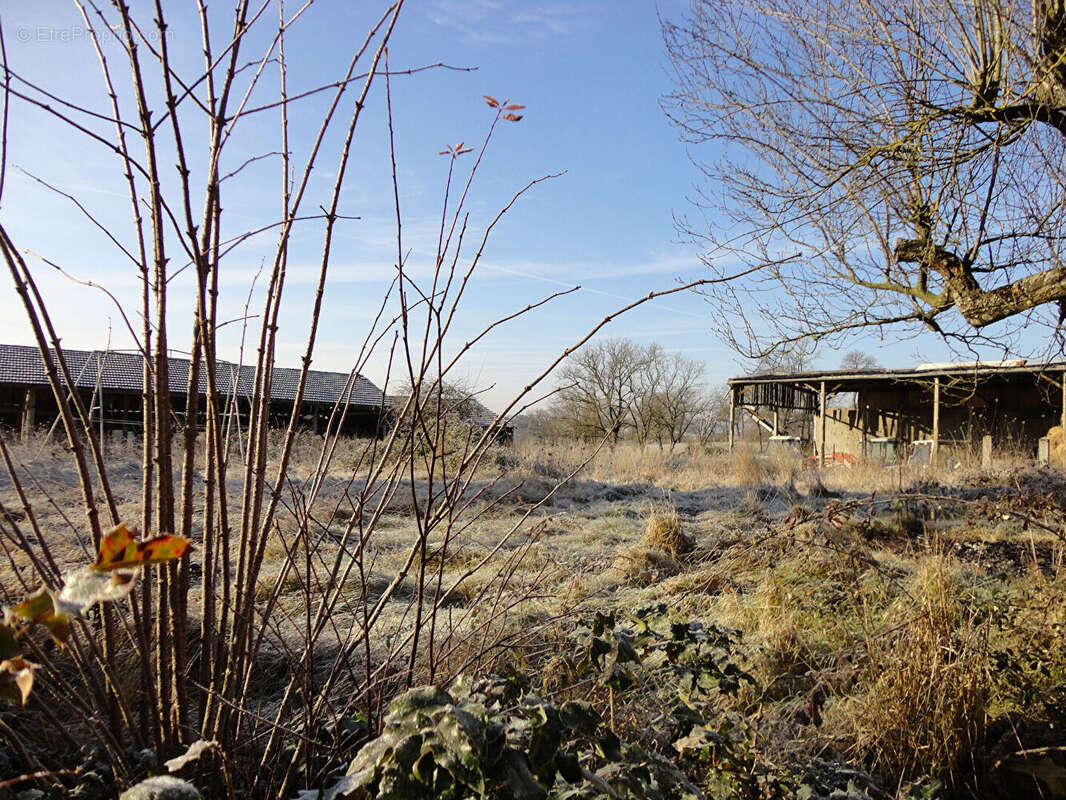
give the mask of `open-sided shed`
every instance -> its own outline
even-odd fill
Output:
[[[143,358],[139,354],[110,351],[86,351],[63,348],[63,355],[76,391],[91,414],[95,424],[106,430],[141,430],[142,423]],[[341,433],[372,436],[380,431],[385,418],[382,391],[362,375],[311,370],[308,374],[300,414],[300,423],[314,432],[324,429],[334,409],[344,413]],[[46,377],[40,353],[34,346],[0,345],[0,426],[25,432],[39,426],[53,424],[59,410]],[[223,413],[237,426],[246,427],[255,385],[255,367],[220,361],[216,363],[217,389],[224,402]],[[275,367],[272,374],[270,424],[279,426],[288,424],[296,396],[300,369]],[[185,421],[190,363],[187,359],[169,358],[169,385],[172,409],[179,424]],[[206,374],[200,370],[199,395],[206,395]],[[205,411],[201,402],[198,413],[203,423]]]
[[[811,446],[822,462],[836,452],[862,458],[907,448],[917,442],[928,441],[934,461],[942,446],[975,452],[987,435],[995,447],[1011,447],[1036,453],[1038,442],[1053,426],[1066,426],[1066,362],[1013,362],[925,364],[913,369],[888,369],[752,375],[730,379],[730,448],[733,444],[737,411],[748,414],[771,435],[785,433],[781,414],[786,411],[797,417],[799,439]]]

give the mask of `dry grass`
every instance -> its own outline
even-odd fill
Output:
[[[676,509],[651,511],[641,543],[648,548],[668,553],[675,559],[692,551],[695,545],[692,539],[682,531],[681,523]]]
[[[664,552],[644,546],[636,546],[624,549],[612,562],[606,573],[607,578],[618,583],[639,586],[646,586],[677,574],[680,570],[680,566],[674,558]]]
[[[844,708],[854,713],[855,753],[870,754],[878,770],[907,778],[923,774],[951,774],[981,746],[986,727],[989,699],[994,689],[988,624],[966,609],[961,596],[965,590],[958,569],[939,557],[925,560],[910,583],[909,592],[887,608],[879,627],[888,634],[867,637],[870,658],[861,692]]]
[[[666,490],[689,491],[705,487],[737,488],[752,487],[777,487],[786,491],[817,495],[820,491],[855,493],[903,491],[931,480],[949,486],[966,484],[983,474],[978,454],[944,448],[941,463],[936,467],[906,463],[891,465],[863,461],[851,466],[834,463],[820,468],[815,461],[789,449],[752,441],[739,441],[731,454],[723,447],[678,446],[673,452],[653,445],[643,448],[629,441],[609,447],[574,441],[547,441],[531,438],[519,438],[509,461],[508,474],[515,478],[560,478],[589,462],[579,473],[577,479],[616,484],[640,484]],[[1031,467],[1032,461],[1028,454],[1006,449],[995,453],[994,470],[1000,472]]]
[[[895,781],[923,774],[957,774],[966,771],[993,720],[1033,712],[1034,702],[1066,679],[1066,590],[1056,573],[1066,549],[1054,535],[1023,530],[1017,521],[969,519],[964,515],[929,521],[906,505],[837,527],[826,522],[819,485],[860,498],[872,489],[929,480],[934,474],[964,486],[965,472],[834,467],[818,472],[791,457],[741,447],[733,456],[699,450],[671,455],[623,446],[601,453],[555,500],[538,510],[537,541],[501,550],[460,589],[439,599],[449,625],[441,668],[488,669],[493,660],[551,653],[556,620],[590,608],[629,610],[665,601],[676,614],[737,629],[743,633],[742,663],[759,681],[723,705],[734,714],[758,715],[764,757],[786,764],[833,749]],[[428,541],[428,570],[443,569],[443,587],[481,561],[529,505],[518,492],[449,542],[445,553],[437,536]],[[566,474],[589,453],[582,446],[527,448],[521,443],[513,453],[499,453],[472,492],[484,489],[502,470],[504,478],[476,501],[486,504],[523,480],[533,484],[530,493]],[[61,450],[19,444],[16,454],[55,495],[56,506],[41,510],[41,521],[71,562],[84,561],[74,535],[80,519],[66,523],[60,513],[74,489]],[[373,605],[396,573],[417,533],[409,512],[397,501],[366,544],[365,599]],[[304,572],[289,571],[282,581],[278,620],[283,633],[300,620],[306,606]],[[410,574],[386,606],[379,629],[399,638],[409,626],[416,581]],[[286,526],[270,539],[258,597],[268,597],[286,558]],[[1013,548],[1014,566],[969,564],[958,557],[960,544]],[[335,621],[339,630],[359,624],[364,583],[355,572],[344,583],[348,595]],[[485,639],[465,633],[495,614],[491,634],[513,637],[514,651],[482,653]],[[330,523],[315,558],[331,559],[348,516],[342,513]],[[340,480],[322,495],[314,516],[325,524],[345,495]],[[135,447],[110,455],[119,474],[140,457]],[[1008,674],[999,662],[1006,652],[1026,654]],[[301,442],[300,463],[312,463],[315,441]],[[372,658],[384,659],[389,645],[384,637],[373,641]],[[820,698],[820,727],[806,712],[815,696]],[[783,520],[799,502],[806,511],[790,525]],[[13,507],[10,488],[0,485],[0,498]]]

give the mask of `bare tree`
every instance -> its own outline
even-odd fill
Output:
[[[1066,36],[1066,13],[1058,2],[1011,0],[825,0],[693,0],[689,16],[663,25],[677,86],[663,106],[688,143],[714,143],[717,161],[700,165],[709,182],[700,204],[720,209],[720,228],[708,230],[683,220],[684,230],[708,243],[707,263],[715,277],[729,280],[711,288],[720,332],[740,351],[755,356],[803,336],[837,338],[861,328],[920,324],[964,344],[987,341],[1011,347],[1020,328],[1035,320],[1056,328],[1066,310],[1066,255],[1062,233],[1066,219]],[[738,256],[748,267],[732,268]]]
[[[879,369],[881,365],[875,356],[856,349],[847,352],[842,358],[840,364],[840,369],[852,371],[862,371]]]
[[[625,429],[631,425],[631,411],[637,399],[638,385],[635,378],[648,366],[651,356],[647,349],[625,339],[610,339],[578,351],[562,369],[560,375],[563,386],[559,393],[559,404],[576,434],[584,437],[607,438],[616,443],[621,439]]]
[[[669,354],[653,344],[647,368],[637,375],[638,389],[632,413],[639,441],[643,444],[653,438],[662,449],[667,443],[672,449],[681,441],[692,426],[702,404],[701,386],[706,366],[701,362],[684,358],[679,353]]]
[[[581,353],[561,371],[562,386],[556,406],[574,434],[585,437],[608,438],[617,443],[628,430],[641,446],[654,439],[662,448],[665,444],[676,445],[688,431],[699,406],[700,386],[704,371],[704,364],[664,351],[659,344],[640,345],[627,339],[606,340]]]
[[[692,421],[691,429],[692,433],[699,444],[705,447],[727,434],[730,416],[730,401],[728,389],[720,388],[705,393],[701,397]]]

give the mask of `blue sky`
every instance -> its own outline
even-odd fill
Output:
[[[411,0],[403,11],[389,52],[392,70],[439,62],[475,71],[435,70],[392,80],[392,98],[405,243],[411,270],[425,274],[435,246],[447,161],[436,153],[449,142],[479,143],[492,116],[481,95],[490,94],[525,105],[524,120],[498,129],[472,191],[471,228],[479,235],[496,212],[526,181],[549,174],[566,173],[533,189],[505,216],[489,242],[449,346],[454,349],[487,322],[561,288],[583,287],[484,339],[468,356],[460,374],[486,390],[485,401],[497,407],[606,314],[645,294],[703,276],[696,248],[678,241],[672,215],[687,213],[697,171],[659,108],[659,99],[671,86],[657,16],[678,17],[686,7],[681,1],[595,0],[538,3],[515,0]],[[38,255],[58,263],[75,276],[107,286],[129,308],[136,308],[136,276],[114,247],[67,200],[42,186],[33,176],[80,198],[105,224],[128,230],[128,206],[114,156],[98,145],[76,140],[38,111],[16,106],[11,116],[8,177],[0,213],[18,245],[30,254],[66,345],[83,348],[131,346],[118,313],[99,292],[73,284],[36,259]],[[347,370],[393,270],[396,254],[382,87],[378,84],[359,130],[341,213],[361,217],[340,225],[314,368]],[[45,89],[102,111],[106,106],[97,64],[80,18],[67,2],[0,0],[12,67]],[[610,323],[599,336],[630,337],[706,362],[709,387],[748,367],[708,331],[713,308],[696,295],[680,294],[652,302]],[[335,77],[367,26],[362,4],[323,2],[308,11],[287,42],[291,93]],[[296,235],[291,280],[281,321],[279,363],[293,366],[302,351],[320,238],[311,226]],[[243,173],[241,193],[226,200],[233,232],[271,218],[280,181],[276,159],[265,158]],[[252,240],[226,260],[223,280],[228,315],[240,317],[253,277],[274,239]],[[935,338],[921,337],[903,343],[857,342],[887,365],[949,357]],[[173,5],[170,47],[191,66],[198,62],[198,28],[181,14],[190,4]],[[243,128],[230,162],[277,149],[272,121]],[[1,295],[0,342],[32,342],[14,291]],[[314,132],[318,99],[293,114],[294,139],[305,142]],[[334,160],[327,158],[313,180],[314,208],[328,197]],[[222,337],[222,357],[237,359],[240,325],[230,325]],[[189,297],[185,274],[172,282],[176,309]],[[185,322],[169,331],[175,349],[189,346]],[[380,382],[386,361],[383,354],[371,359],[365,372]],[[836,367],[841,353],[824,351],[818,362]]]

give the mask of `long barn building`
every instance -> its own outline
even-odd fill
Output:
[[[917,444],[927,445],[934,459],[941,448],[952,449],[961,460],[974,455],[987,436],[996,449],[1036,455],[1040,440],[1050,435],[1062,444],[1062,429],[1066,427],[1066,362],[1029,362],[1020,360],[989,363],[957,363],[925,364],[909,369],[840,370],[783,374],[759,374],[730,379],[730,448],[740,412],[750,417],[773,439],[794,441],[824,461],[841,453],[857,458],[893,459],[907,456]]]
[[[91,409],[93,424],[108,430],[140,431],[142,424],[143,357],[139,354],[110,351],[86,351],[63,348],[62,352],[77,393],[87,409]],[[387,423],[387,409],[381,389],[359,374],[310,370],[308,374],[300,414],[302,426],[314,432],[323,431],[335,408],[345,412],[341,432],[348,435],[377,435]],[[59,409],[47,379],[39,351],[36,347],[0,344],[0,427],[25,433],[54,425]],[[233,423],[246,430],[255,380],[255,367],[220,361],[216,362],[217,388],[223,403],[222,414]],[[270,425],[279,427],[289,424],[301,370],[275,367],[272,375]],[[186,359],[169,358],[169,384],[172,408],[178,425],[184,424],[188,400],[187,393],[190,362]],[[206,394],[206,377],[201,370],[199,395]],[[203,403],[198,416],[204,421]]]

